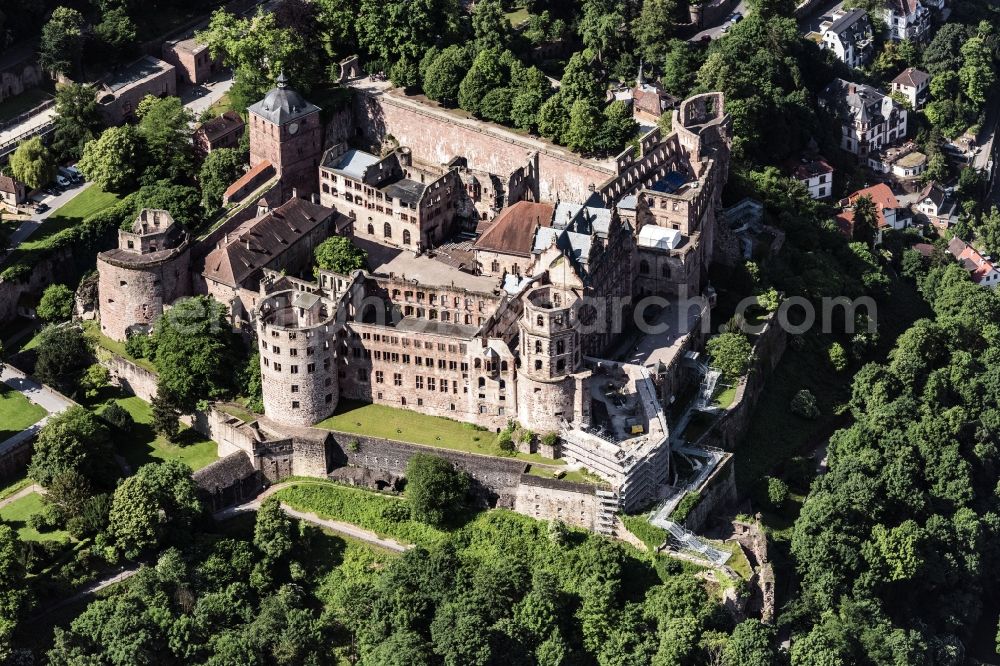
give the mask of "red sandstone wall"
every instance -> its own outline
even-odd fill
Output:
[[[612,171],[580,159],[561,155],[556,152],[538,151],[527,143],[520,145],[497,134],[488,133],[489,123],[482,123],[482,130],[451,122],[435,113],[420,111],[384,95],[374,99],[361,91],[355,97],[357,105],[356,121],[366,136],[378,144],[389,134],[402,146],[411,148],[415,157],[426,162],[445,164],[456,156],[464,156],[468,161],[469,168],[506,176],[527,164],[532,153],[538,152],[539,192],[541,200],[585,201],[591,192],[591,186],[596,187],[613,175]]]

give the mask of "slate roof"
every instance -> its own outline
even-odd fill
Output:
[[[827,30],[841,36],[844,32],[852,31],[856,24],[863,20],[867,23],[867,14],[864,9],[856,8],[845,13],[834,21]],[[861,29],[866,29],[863,25]]]
[[[248,478],[254,474],[255,470],[249,457],[244,451],[237,451],[206,466],[192,475],[193,479],[198,487],[203,490],[212,493],[228,488]]]
[[[380,158],[364,151],[352,149],[336,158],[329,159],[324,166],[358,180],[362,179],[367,168],[379,162]]]
[[[917,88],[927,82],[931,78],[929,74],[913,67],[909,67],[892,80],[892,83],[906,87]]]
[[[305,100],[300,94],[287,86],[287,79],[282,71],[277,80],[277,87],[269,91],[264,99],[250,106],[248,111],[278,125],[283,125],[293,120],[320,111],[318,107]]]
[[[228,241],[215,248],[206,256],[203,274],[206,278],[234,287],[241,286],[258,271],[334,215],[336,211],[300,198],[293,198],[278,208],[262,216],[250,220],[228,234]]]
[[[537,227],[550,227],[555,207],[551,204],[520,201],[502,210],[493,223],[475,242],[474,249],[524,256],[529,256],[533,248]]]
[[[556,207],[552,222],[553,227],[571,230],[580,233],[588,234],[594,232],[605,235],[609,232],[613,212],[608,208],[588,206],[574,203],[560,202]]]

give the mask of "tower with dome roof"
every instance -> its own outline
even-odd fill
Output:
[[[322,153],[323,128],[320,116],[320,108],[304,99],[298,92],[289,87],[287,79],[283,71],[276,80],[276,87],[269,91],[264,99],[248,107],[250,140],[250,163],[252,168],[265,161],[272,164],[281,180],[282,199],[287,199],[295,188],[300,196],[318,192],[318,168]]]

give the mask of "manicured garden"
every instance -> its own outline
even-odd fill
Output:
[[[45,409],[31,402],[19,392],[0,382],[0,443],[40,420],[47,414]]]
[[[505,455],[496,443],[496,434],[472,425],[445,418],[420,414],[412,411],[388,406],[342,400],[334,415],[316,424],[318,428],[396,440],[429,446],[494,456]],[[565,464],[561,461],[548,459],[535,454],[507,454],[520,459],[551,464]]]

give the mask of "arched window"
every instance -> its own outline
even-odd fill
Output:
[[[404,246],[405,245],[409,245],[411,242],[411,234],[409,230],[404,230],[402,237]]]
[[[648,262],[645,259],[640,262],[639,270],[640,274],[647,275],[649,274],[650,270]]]
[[[391,238],[392,236],[392,230],[391,226],[387,221],[384,225],[383,234],[385,238]]]
[[[478,381],[478,387],[482,388],[485,387],[485,378],[479,376]]]
[[[372,224],[368,224],[367,227],[367,232],[368,234],[373,236],[375,232],[374,229],[374,225]]]

